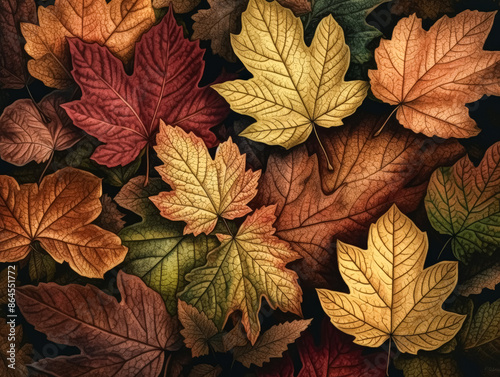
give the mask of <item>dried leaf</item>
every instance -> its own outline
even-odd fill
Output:
[[[0,262],[16,262],[27,256],[32,242],[39,241],[43,248],[59,263],[68,262],[71,268],[82,276],[102,278],[105,272],[122,262],[127,251],[117,236],[90,223],[98,216],[101,210],[100,198],[102,191],[100,179],[89,173],[72,168],[65,168],[44,178],[39,186],[33,183],[19,186],[13,178],[5,175],[0,176],[0,225],[4,230],[0,235]]]
[[[240,34],[232,36],[232,45],[236,54],[253,76],[250,80],[236,80],[212,86],[228,101],[232,109],[240,114],[252,116],[256,121],[240,134],[250,139],[272,145],[280,145],[288,149],[305,141],[311,133],[316,125],[329,128],[343,125],[342,119],[352,114],[365,98],[368,88],[367,83],[362,81],[343,81],[349,64],[348,48],[344,42],[342,29],[330,15],[322,20],[318,27],[313,41],[309,47],[304,43],[302,22],[291,11],[274,2],[270,3],[264,0],[250,0],[247,10],[242,14],[242,30]]]
[[[214,366],[207,364],[198,364],[200,365],[195,365],[191,371],[188,377],[215,377],[219,376],[222,371],[222,367],[218,365],[214,367]]]
[[[301,315],[302,292],[297,282],[297,275],[285,267],[286,264],[296,259],[297,255],[290,249],[288,244],[273,235],[274,231],[272,225],[275,219],[274,212],[275,206],[260,208],[245,219],[236,235],[217,234],[221,245],[208,254],[206,265],[195,269],[185,276],[190,283],[179,295],[180,299],[202,311],[216,324],[219,330],[223,328],[230,314],[239,309],[242,313],[242,323],[252,344],[255,344],[260,332],[260,322],[258,318],[262,297],[264,297],[271,307]]]
[[[202,0],[153,0],[153,7],[158,9],[159,8],[169,7],[172,6],[175,13],[187,13],[194,9],[200,2]]]
[[[107,194],[103,194],[100,199],[102,207],[102,210],[99,216],[93,223],[104,229],[116,234],[120,232],[123,228],[125,224],[123,218],[125,215],[118,210],[117,205],[113,201]]]
[[[150,289],[138,278],[118,271],[117,284],[121,297],[121,303],[92,285],[81,286],[73,284],[62,286],[52,283],[20,287],[17,291],[18,304],[24,317],[40,331],[46,334],[49,340],[78,347],[82,353],[78,355],[43,359],[33,364],[34,369],[53,375],[66,375],[69,369],[73,375],[84,376],[106,376],[127,377],[158,376],[162,368],[166,352],[177,351],[180,347],[177,321],[168,315],[160,295]]]
[[[480,294],[483,289],[487,288],[491,290],[495,290],[496,285],[500,283],[500,262],[497,262],[492,265],[491,263],[487,265],[470,278],[460,283],[457,287],[456,292],[460,295],[464,296],[468,296],[472,294]]]
[[[38,105],[50,122],[46,123],[42,118],[38,109],[30,99],[19,99],[5,109],[0,117],[0,158],[14,165],[21,166],[33,161],[40,163],[47,161],[54,152],[70,148],[81,138],[81,134],[72,124],[66,113],[60,106],[65,100],[65,94],[58,92],[52,92],[43,98]]]
[[[380,346],[391,337],[400,351],[415,354],[420,350],[435,350],[450,340],[458,333],[466,316],[444,311],[441,307],[444,301],[454,289],[458,279],[458,262],[441,262],[423,270],[428,247],[427,233],[421,232],[395,205],[370,228],[367,251],[338,241],[337,248],[339,267],[343,278],[350,290],[349,294],[321,289],[317,290],[323,308],[338,329],[356,337],[354,342],[363,346],[376,347]]]
[[[122,63],[111,55],[107,49],[96,44],[87,44],[77,39],[70,39],[70,45],[74,69],[73,74],[83,93],[81,100],[71,102],[63,106],[76,125],[105,144],[96,149],[92,157],[97,163],[111,167],[128,164],[134,160],[146,146],[152,145],[159,127],[160,119],[173,126],[179,126],[187,131],[193,131],[211,147],[217,144],[216,136],[208,129],[215,126],[226,117],[228,112],[227,105],[219,95],[211,88],[198,86],[203,73],[204,63],[202,59],[204,51],[198,47],[198,43],[183,39],[182,27],[178,26],[170,10],[160,24],[154,27],[137,42],[134,74],[130,76],[125,73]]]
[[[417,1],[409,0],[395,0],[391,8],[391,13],[398,15],[408,16],[416,13],[417,17],[432,19],[436,19],[437,17],[449,12],[453,12],[454,5],[459,0],[421,0]]]
[[[157,139],[156,153],[165,164],[157,168],[164,181],[172,187],[172,191],[162,192],[158,195],[150,197],[151,201],[160,209],[162,216],[174,221],[186,221],[185,234],[193,233],[195,236],[201,233],[209,234],[213,231],[219,218],[232,219],[242,217],[252,210],[246,205],[257,193],[256,187],[260,176],[260,171],[245,170],[245,157],[239,153],[238,147],[230,139],[219,146],[215,158],[212,159],[204,142],[192,133],[188,134],[178,127],[166,126],[162,124]]]
[[[432,226],[442,234],[452,235],[451,244],[454,255],[463,262],[469,262],[475,253],[484,253],[490,255],[497,249],[500,242],[500,141],[489,148],[479,166],[475,167],[468,157],[464,157],[451,167],[442,167],[435,171],[431,178],[425,202],[427,213]]]
[[[54,259],[49,255],[37,250],[36,246],[32,250],[30,254],[29,267],[29,275],[31,280],[35,282],[44,281],[42,280],[49,281],[53,280],[56,270],[56,265]]]
[[[73,85],[73,78],[70,72],[71,66],[70,55],[67,38],[76,37],[85,42],[96,43],[107,48],[111,53],[125,62],[132,58],[135,43],[145,31],[151,27],[156,19],[150,0],[112,0],[108,3],[104,0],[56,0],[54,4],[46,7],[40,6],[38,10],[39,26],[32,23],[21,23],[21,30],[27,42],[25,48],[27,52],[33,59],[28,62],[28,69],[32,76],[40,80],[47,86],[61,89]]]
[[[466,10],[453,18],[443,17],[439,20],[426,32],[422,27],[422,20],[413,15],[399,21],[393,32],[391,40],[382,40],[379,47],[374,51],[378,69],[369,71],[372,91],[376,97],[392,105],[397,105],[397,118],[404,127],[429,136],[465,138],[477,135],[479,131],[474,120],[469,117],[465,104],[478,100],[484,95],[500,95],[500,52],[486,51],[482,49],[484,43],[492,26],[496,12],[482,12]]]

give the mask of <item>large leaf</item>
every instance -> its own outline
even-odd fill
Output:
[[[466,155],[452,167],[441,167],[432,174],[425,203],[429,219],[433,227],[441,233],[452,236],[451,243],[454,255],[461,261],[469,262],[475,253],[491,254],[497,249],[500,242],[500,142],[490,147],[478,167],[475,167]]]
[[[355,337],[355,343],[365,346],[374,347],[380,346],[391,337],[400,351],[415,354],[420,350],[434,350],[451,340],[457,333],[465,320],[465,316],[445,311],[441,307],[446,298],[451,294],[457,283],[458,275],[458,262],[441,262],[423,270],[428,248],[427,235],[419,230],[412,221],[400,212],[395,205],[370,228],[367,250],[339,242],[337,246],[339,267],[343,278],[349,288],[350,293],[342,293],[318,288],[318,294],[323,308],[337,328]]]
[[[89,277],[102,278],[105,272],[122,262],[127,252],[127,248],[121,245],[120,239],[114,234],[90,223],[97,218],[101,210],[100,197],[102,193],[101,181],[92,174],[72,168],[65,168],[44,178],[40,184],[25,184],[20,186],[13,178],[5,175],[0,176],[0,225],[2,229],[0,236],[0,262],[13,262],[21,260],[29,254],[31,242],[39,241],[43,248],[59,263],[68,262],[71,268],[81,275]]]
[[[245,158],[240,153],[236,144],[230,139],[219,146],[213,160],[203,140],[190,133],[188,134],[181,129],[162,124],[155,149],[159,157],[165,164],[157,168],[164,181],[172,187],[172,191],[162,192],[150,198],[160,210],[162,216],[174,221],[183,221],[187,223],[183,233],[192,233],[196,235],[203,233],[208,234],[213,231],[219,218],[232,219],[242,217],[251,211],[247,204],[257,193],[257,185],[260,175],[260,171],[245,170]]]
[[[161,297],[148,287],[138,278],[118,271],[117,284],[121,298],[120,302],[91,285],[82,286],[74,284],[62,286],[52,283],[20,287],[17,291],[17,301],[24,317],[40,331],[46,334],[49,340],[78,347],[82,353],[74,356],[59,356],[55,358],[45,358],[31,365],[36,370],[59,376],[68,375],[69,370],[73,376],[157,377],[163,366],[165,353],[178,350],[181,344],[176,320],[168,315]]]
[[[352,114],[365,98],[368,88],[366,81],[343,81],[349,64],[349,50],[344,41],[342,29],[330,15],[319,24],[312,44],[308,47],[304,42],[302,22],[291,11],[274,2],[270,3],[265,0],[250,0],[247,10],[242,14],[242,30],[240,34],[232,36],[231,43],[236,54],[253,76],[250,80],[236,80],[213,86],[229,103],[234,111],[254,117],[256,121],[240,134],[253,140],[273,145],[281,145],[288,149],[305,141],[316,126],[333,127],[343,125],[342,119]]]
[[[406,130],[395,130],[395,124],[391,122],[378,137],[371,137],[384,120],[365,114],[350,118],[349,124],[341,129],[331,130],[320,133],[328,155],[332,156],[333,172],[329,170],[321,154],[319,164],[316,156],[309,156],[305,149],[296,149],[287,154],[274,154],[269,158],[267,169],[259,184],[259,191],[255,201],[256,205],[277,204],[276,223],[277,235],[290,243],[303,258],[292,266],[299,273],[302,281],[316,287],[329,287],[335,281],[336,275],[332,273],[332,267],[335,263],[335,253],[331,246],[335,239],[359,243],[366,234],[367,228],[395,202],[402,211],[409,212],[415,210],[425,193],[429,176],[437,166],[449,164],[463,154],[463,149],[456,141],[436,142]]]
[[[260,322],[258,316],[263,296],[271,307],[293,312],[300,315],[301,311],[302,292],[297,282],[297,275],[285,267],[287,263],[297,259],[297,254],[292,251],[287,243],[273,235],[274,231],[272,225],[275,219],[274,212],[275,208],[272,206],[259,209],[245,219],[236,235],[217,234],[221,245],[210,252],[205,265],[195,269],[185,277],[190,283],[180,295],[181,299],[206,314],[217,326],[219,330],[223,328],[229,315],[239,309],[242,313],[242,321],[251,343],[255,344],[260,331]]]
[[[116,202],[121,206],[134,212],[142,217],[142,222],[124,228],[119,234],[123,244],[129,248],[123,267],[124,271],[139,276],[150,287],[161,294],[170,313],[174,314],[177,309],[177,300],[176,295],[188,284],[184,276],[194,268],[201,266],[206,262],[206,253],[219,245],[215,236],[202,236],[183,235],[184,224],[164,219],[148,197],[165,190],[166,186],[159,178],[153,178],[148,185],[144,187],[144,177],[139,176],[132,179],[123,187],[115,198]]]
[[[396,107],[398,120],[405,127],[428,136],[451,137],[461,138],[475,136],[480,132],[474,120],[469,117],[465,104],[478,100],[484,95],[500,95],[500,79],[498,74],[500,65],[500,52],[484,51],[482,47],[492,26],[496,12],[480,12],[467,10],[452,18],[442,17],[426,32],[422,27],[422,21],[414,15],[399,21],[393,32],[391,40],[382,40],[375,54],[378,69],[369,71],[372,92],[376,97]]]
[[[134,160],[146,146],[152,145],[159,127],[160,119],[173,126],[177,125],[188,131],[193,131],[211,147],[217,144],[216,136],[208,130],[224,119],[228,112],[227,105],[219,95],[211,88],[198,86],[203,73],[204,65],[202,58],[204,51],[198,47],[198,43],[184,39],[182,27],[178,26],[171,10],[159,24],[146,33],[137,44],[133,73],[130,77],[125,72],[122,62],[110,54],[109,50],[96,44],[87,44],[78,39],[70,39],[73,67],[73,75],[83,92],[81,100],[75,101],[63,106],[76,125],[105,144],[96,149],[92,157],[97,163],[111,167],[127,164]]]

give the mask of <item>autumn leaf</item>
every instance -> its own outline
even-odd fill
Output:
[[[349,50],[344,41],[342,29],[330,15],[322,20],[309,47],[303,41],[303,29],[300,19],[296,18],[291,11],[274,2],[270,3],[264,0],[250,0],[247,10],[242,14],[242,30],[240,34],[232,36],[231,43],[236,54],[253,76],[250,80],[235,80],[212,86],[228,101],[234,111],[253,117],[256,121],[240,134],[250,139],[272,145],[280,145],[288,149],[305,141],[316,127],[335,127],[343,124],[342,119],[352,114],[365,98],[368,88],[367,83],[362,81],[345,82],[344,77],[349,64]]]
[[[442,234],[447,234],[451,236],[451,244],[454,255],[463,262],[469,262],[475,253],[484,253],[490,255],[497,249],[500,241],[500,143],[496,143],[489,148],[479,166],[475,167],[468,157],[464,157],[451,167],[442,167],[435,171],[431,178],[425,202],[427,213],[432,226]]]
[[[71,268],[81,275],[88,277],[102,278],[105,272],[122,262],[127,251],[117,236],[90,223],[98,216],[101,210],[100,198],[102,191],[100,179],[89,173],[72,168],[65,168],[44,178],[40,185],[32,183],[19,186],[13,178],[5,175],[0,176],[0,225],[3,230],[0,234],[0,262],[13,262],[21,260],[29,254],[32,242],[38,241],[47,252],[59,263],[68,262]]]
[[[0,321],[0,334],[2,341],[0,344],[0,352],[2,356],[0,358],[0,376],[11,377],[23,377],[28,376],[28,370],[26,366],[31,362],[33,346],[27,343],[21,346],[21,341],[23,338],[23,331],[22,326],[19,325],[15,327],[14,342],[9,341],[9,335],[12,335],[10,323],[8,323],[11,318]],[[13,342],[15,351],[11,354],[10,351],[10,346]],[[16,361],[13,363],[7,358],[12,358]],[[15,368],[8,367],[13,364]]]
[[[395,366],[399,369],[404,371],[404,377],[461,377],[462,374],[455,359],[449,355],[435,355],[419,354],[418,357],[409,356],[402,354],[395,361]]]
[[[110,54],[109,50],[96,44],[87,44],[77,39],[70,39],[70,45],[73,63],[73,76],[82,89],[82,98],[63,106],[76,125],[105,144],[97,148],[92,157],[97,163],[110,167],[127,164],[133,161],[143,149],[152,144],[159,127],[160,119],[173,126],[178,126],[187,131],[193,131],[211,147],[217,144],[216,136],[208,129],[216,125],[226,117],[228,112],[227,106],[221,97],[213,90],[208,87],[198,87],[204,69],[203,52],[196,43],[183,38],[182,28],[177,25],[173,15],[170,10],[160,24],[154,27],[137,43],[133,75],[127,75],[121,62]]]
[[[215,377],[219,376],[222,371],[222,367],[220,366],[214,366],[207,364],[198,364],[200,365],[195,365],[192,369],[188,377]]]
[[[401,352],[415,354],[420,350],[434,350],[453,338],[462,326],[466,316],[444,311],[441,307],[444,301],[454,289],[458,278],[458,262],[441,262],[423,270],[428,247],[427,233],[421,232],[394,204],[375,224],[370,227],[367,251],[338,241],[337,246],[338,261],[341,274],[350,290],[350,294],[322,289],[317,290],[323,308],[337,328],[355,337],[355,343],[365,346],[379,347],[390,337]]]
[[[475,260],[474,264],[470,263],[467,267],[474,270],[473,276],[469,276],[458,284],[456,290],[457,293],[462,296],[468,296],[472,294],[480,294],[484,288],[485,289],[495,290],[496,285],[500,283],[500,261],[496,260],[490,261],[490,260],[479,263]],[[463,276],[463,272],[461,270],[461,276]]]
[[[120,232],[123,228],[125,224],[123,217],[126,215],[119,211],[116,204],[109,195],[103,194],[100,199],[102,207],[102,210],[99,216],[93,223],[104,229],[116,234]]]
[[[193,28],[193,39],[197,39],[210,40],[213,52],[220,55],[230,62],[236,62],[236,56],[233,51],[230,41],[230,34],[238,33],[241,27],[241,14],[247,8],[248,0],[207,0],[211,7],[208,9],[201,9],[191,17],[194,21]],[[285,7],[290,9],[298,16],[311,12],[311,3],[307,0],[278,0],[279,3]]]
[[[177,310],[177,293],[183,290],[187,283],[184,276],[194,268],[205,264],[207,252],[217,246],[218,242],[215,236],[202,236],[183,235],[183,223],[170,221],[163,218],[148,197],[165,190],[167,186],[158,178],[152,178],[148,185],[144,187],[144,177],[140,176],[132,179],[123,187],[114,199],[118,204],[142,217],[142,222],[125,227],[119,234],[124,246],[129,248],[123,267],[124,271],[138,276],[150,287],[161,294],[170,313],[175,314]]]
[[[37,21],[35,1],[29,0],[4,0],[0,2],[0,87],[8,89],[19,89],[28,84],[30,80],[30,76],[27,69],[27,61],[24,49],[24,42],[21,37],[20,26],[20,22],[27,22],[34,23]]]
[[[429,177],[436,167],[452,163],[463,155],[463,148],[455,141],[436,142],[403,129],[397,129],[392,121],[377,138],[373,134],[384,120],[365,113],[360,113],[350,118],[345,127],[319,133],[328,155],[333,157],[333,171],[328,170],[324,157],[310,156],[305,148],[298,148],[286,154],[272,154],[268,160],[266,172],[260,181],[254,206],[277,204],[276,235],[289,243],[303,259],[292,264],[291,268],[298,272],[302,283],[315,287],[332,287],[338,279],[332,266],[336,265],[336,256],[332,243],[337,239],[347,242],[358,243],[365,238],[368,227],[395,202],[404,213],[415,210],[425,194]]]
[[[219,146],[216,153],[215,160],[211,157],[203,140],[192,133],[188,134],[178,127],[166,126],[162,123],[157,139],[156,153],[165,164],[157,168],[164,181],[172,187],[172,191],[166,192],[161,192],[156,196],[151,196],[150,200],[160,209],[162,216],[173,221],[185,221],[184,234],[192,233],[196,236],[202,233],[208,234],[212,232],[216,225],[219,218],[232,219],[242,217],[252,210],[246,205],[257,193],[256,187],[260,176],[260,171],[245,170],[245,156],[240,154],[237,146],[230,139]]]
[[[253,345],[250,343],[244,346],[235,347],[233,355],[234,359],[240,362],[247,368],[254,364],[260,367],[265,363],[270,361],[273,358],[280,358],[287,349],[289,344],[293,343],[310,324],[311,319],[306,320],[298,320],[283,323],[273,326],[262,334]]]
[[[200,2],[202,0],[152,0],[153,6],[155,8],[161,8],[168,7],[172,6],[176,13],[187,13],[194,9]]]
[[[30,279],[34,282],[38,282],[43,280],[48,281],[52,281],[55,275],[56,271],[56,263],[52,257],[47,253],[45,253],[36,246],[33,246],[30,254],[29,265],[29,273]]]
[[[121,298],[120,302],[91,285],[84,286],[73,284],[62,286],[52,283],[19,287],[17,291],[17,302],[25,319],[35,326],[36,330],[45,333],[50,341],[78,347],[81,351],[80,355],[45,358],[31,365],[35,370],[53,375],[66,375],[69,369],[73,375],[84,376],[94,376],[101,375],[121,377],[158,376],[163,366],[165,355],[178,350],[181,344],[176,320],[168,315],[160,295],[150,289],[138,278],[119,271],[117,277],[117,285]]]
[[[275,219],[274,212],[275,206],[260,208],[245,219],[236,235],[216,234],[221,244],[207,255],[207,262],[204,266],[196,268],[186,275],[189,284],[179,296],[182,300],[202,311],[214,322],[219,330],[223,328],[230,314],[239,309],[242,313],[242,323],[252,344],[254,345],[260,332],[260,322],[258,318],[262,297],[264,297],[271,307],[301,315],[302,292],[297,282],[297,275],[284,266],[298,257],[290,248],[288,244],[273,235],[274,231],[272,225]]]
[[[63,92],[52,92],[43,98],[38,105],[41,110],[50,121],[48,123],[42,118],[36,105],[29,99],[19,99],[5,109],[0,117],[0,157],[7,162],[20,166],[32,161],[39,163],[49,160],[55,151],[65,150],[73,146],[81,137],[79,130],[74,127],[64,110],[59,106],[66,101]]]
[[[104,0],[56,0],[54,5],[38,7],[39,26],[32,23],[21,23],[21,30],[27,42],[25,47],[26,51],[33,59],[28,62],[28,69],[32,76],[40,80],[47,86],[62,89],[73,85],[73,78],[70,72],[71,68],[71,61],[67,38],[74,37],[86,42],[98,44],[107,48],[115,56],[126,62],[132,58],[135,43],[145,31],[151,27],[155,20],[154,12],[150,0],[112,0],[108,3]]]
[[[423,18],[436,19],[437,17],[449,12],[453,12],[453,8],[457,0],[421,0],[417,2],[410,0],[396,0],[391,8],[391,13],[398,15],[403,15],[408,16],[415,13],[418,17]]]
[[[465,104],[478,100],[484,95],[500,95],[500,52],[484,51],[482,47],[492,26],[496,12],[482,12],[466,10],[453,18],[443,17],[439,20],[427,31],[423,30],[421,20],[414,15],[399,21],[393,32],[391,40],[382,40],[379,47],[374,51],[378,69],[369,71],[372,92],[378,98],[387,103],[397,106],[394,110],[399,121],[403,126],[415,132],[431,136],[465,138],[477,135],[479,131],[474,120],[469,117]]]
[[[352,62],[356,64],[362,64],[371,60],[373,56],[372,50],[367,47],[372,41],[382,35],[378,29],[366,23],[365,19],[375,8],[390,0],[343,0],[339,1],[323,0],[315,0],[313,3],[311,18],[306,20],[306,41],[312,40],[314,34],[322,19],[331,14],[344,31],[346,42],[350,50]]]

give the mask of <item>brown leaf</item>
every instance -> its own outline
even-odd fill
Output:
[[[28,376],[28,371],[26,365],[30,363],[32,359],[31,357],[33,348],[31,344],[20,345],[23,338],[23,331],[22,326],[11,327],[8,319],[0,321],[0,339],[2,340],[0,343],[0,376],[11,377],[23,377]],[[9,365],[14,365],[14,368],[9,367]],[[15,351],[11,353],[12,349]],[[15,345],[12,348],[11,345]]]
[[[98,218],[93,223],[104,229],[116,234],[122,230],[126,222],[123,220],[124,214],[118,210],[117,205],[107,194],[103,194],[100,199],[102,207],[102,211]]]
[[[37,23],[36,8],[36,3],[32,0],[2,0],[0,3],[0,87],[11,89],[19,89],[28,84],[30,80],[30,76],[27,69],[27,62],[26,55],[24,51],[24,41],[21,35],[20,28],[20,22]]]
[[[81,350],[81,355],[45,358],[32,365],[34,369],[53,375],[66,376],[70,369],[73,376],[156,377],[161,372],[166,352],[177,351],[181,346],[177,321],[168,315],[161,296],[149,288],[137,277],[118,271],[117,284],[121,298],[120,302],[91,285],[82,286],[73,284],[62,286],[52,283],[20,287],[17,292],[18,304],[24,317],[39,331],[45,333],[50,341],[76,346]]]
[[[417,1],[411,0],[395,0],[391,8],[391,13],[398,15],[408,16],[416,13],[417,17],[424,18],[434,19],[448,12],[453,12],[454,3],[458,0],[421,0]]]
[[[60,92],[52,92],[43,98],[38,105],[50,122],[46,123],[42,118],[38,109],[30,99],[21,99],[6,107],[0,118],[0,157],[9,163],[20,166],[32,161],[39,163],[47,161],[54,152],[67,149],[74,145],[81,138],[81,134],[77,128],[73,126],[71,120],[60,106],[65,100],[66,96]]]
[[[194,9],[200,2],[202,0],[153,0],[152,3],[154,8],[158,9],[159,8],[170,7],[171,5],[176,13],[187,13]]]
[[[186,346],[191,349],[192,356],[196,357],[209,354],[209,345],[210,339],[218,333],[218,330],[214,323],[210,320],[207,317],[203,312],[199,312],[196,308],[188,304],[180,300],[178,302],[178,315],[183,327],[181,331]]]
[[[309,156],[305,148],[298,148],[286,154],[275,154],[270,157],[266,172],[259,182],[259,192],[254,206],[277,204],[275,225],[278,237],[289,242],[303,258],[291,266],[296,270],[304,281],[316,287],[327,286],[335,280],[331,266],[337,265],[332,245],[335,239],[359,244],[360,236],[366,236],[367,227],[395,203],[405,212],[414,211],[425,194],[428,178],[436,166],[454,163],[464,152],[457,141],[434,141],[406,130],[395,130],[392,123],[377,137],[371,137],[384,120],[361,114],[350,118],[345,127],[320,132],[320,136],[333,163],[333,172],[327,169],[323,154],[320,154],[319,168],[316,155]]]
[[[100,198],[102,191],[101,180],[90,173],[71,168],[65,168],[44,178],[39,186],[34,183],[19,185],[12,177],[0,175],[0,226],[3,230],[0,234],[0,262],[13,262],[23,259],[30,251],[30,246],[33,241],[39,241],[43,248],[59,263],[67,261],[72,268],[82,276],[102,278],[105,272],[122,262],[127,252],[127,248],[121,245],[119,237],[90,223],[98,216],[101,210]]]
[[[195,365],[192,369],[188,377],[217,377],[222,371],[222,367],[218,365],[217,366],[213,366],[208,364],[198,364],[200,365]]]

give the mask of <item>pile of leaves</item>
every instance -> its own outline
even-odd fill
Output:
[[[234,376],[329,377],[352,376],[496,376],[500,371],[500,297],[495,289],[500,280],[500,99],[500,21],[495,19],[498,1],[325,0],[1,0],[0,15],[0,315],[16,314],[16,370],[7,361],[9,325],[1,321],[0,375],[160,377]],[[9,292],[14,270],[16,294]]]

